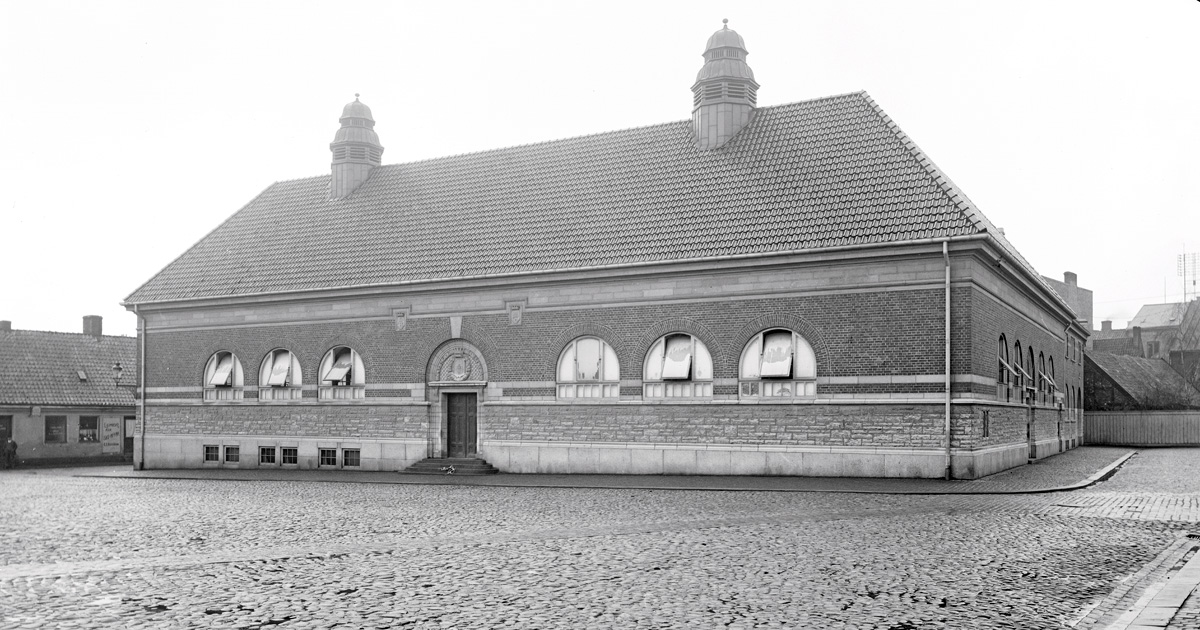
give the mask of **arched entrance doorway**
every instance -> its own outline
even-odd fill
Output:
[[[427,373],[427,398],[432,405],[433,419],[432,428],[436,427],[436,434],[431,441],[431,455],[438,457],[474,457],[478,452],[478,408],[483,399],[487,383],[487,367],[482,355],[474,345],[460,338],[444,343],[432,354]]]

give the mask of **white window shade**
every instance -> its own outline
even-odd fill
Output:
[[[348,350],[344,350],[335,356],[332,366],[324,376],[322,380],[335,382],[344,379],[346,375],[352,368],[354,364],[352,352]]]
[[[560,360],[558,368],[558,380],[561,382],[573,382],[575,373],[575,361],[576,343],[571,343],[566,348]]]
[[[293,359],[292,354],[287,351],[281,351],[273,354],[273,363],[269,377],[268,384],[272,386],[285,386],[289,384],[289,376]]]
[[[691,372],[693,355],[692,338],[688,336],[679,335],[666,338],[662,374],[662,379],[676,379],[687,380],[691,378]]]
[[[225,354],[218,357],[216,367],[208,384],[212,386],[229,386],[232,384],[233,360],[233,354]]]
[[[601,345],[599,339],[587,338],[576,341],[576,353],[577,381],[601,381]]]
[[[694,361],[692,378],[695,380],[711,380],[713,377],[713,366],[711,356],[706,347],[699,339],[692,338],[694,345]]]
[[[761,377],[782,377],[786,378],[791,376],[793,366],[792,341],[793,334],[789,331],[772,331],[763,335],[763,346],[761,370]]]
[[[796,344],[794,349],[795,363],[793,377],[808,379],[816,378],[816,367],[815,354],[809,343],[802,337],[796,336],[795,339]]]
[[[608,381],[619,381],[619,364],[614,350],[609,345],[604,344],[603,380]]]
[[[756,379],[761,377],[760,368],[762,349],[762,336],[757,334],[747,346],[743,353],[740,368],[740,377],[744,379]]]

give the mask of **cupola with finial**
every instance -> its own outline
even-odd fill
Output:
[[[699,72],[692,90],[694,95],[693,126],[698,148],[702,150],[716,149],[723,145],[746,125],[756,104],[756,94],[759,86],[755,81],[752,71],[745,61],[748,54],[741,36],[727,27],[728,19],[724,19],[724,28],[714,33],[709,39],[704,53],[705,63]]]
[[[380,145],[378,137],[373,128],[375,124],[369,107],[358,100],[359,94],[355,94],[356,100],[346,105],[340,118],[341,126],[330,146],[332,154],[332,177],[330,189],[330,199],[339,199],[349,196],[368,178],[372,169],[380,164],[384,148]]]

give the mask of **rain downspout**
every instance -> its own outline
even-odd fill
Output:
[[[944,351],[945,369],[945,460],[945,480],[952,480],[952,468],[951,441],[952,437],[951,426],[951,325],[950,315],[951,299],[950,285],[951,271],[948,253],[948,241],[942,241],[945,266],[945,347]]]
[[[146,346],[146,319],[139,312],[136,304],[133,309],[138,318],[139,338],[139,362],[138,366],[139,380],[138,398],[140,423],[140,445],[138,470],[144,470],[145,462],[146,412],[145,410],[146,386],[145,350]]]

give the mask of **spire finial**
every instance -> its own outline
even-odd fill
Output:
[[[726,18],[722,20],[723,22],[723,30],[728,30],[728,26],[727,25],[729,20]]]
[[[359,99],[360,94],[359,93],[355,93],[356,101],[360,100]]]

